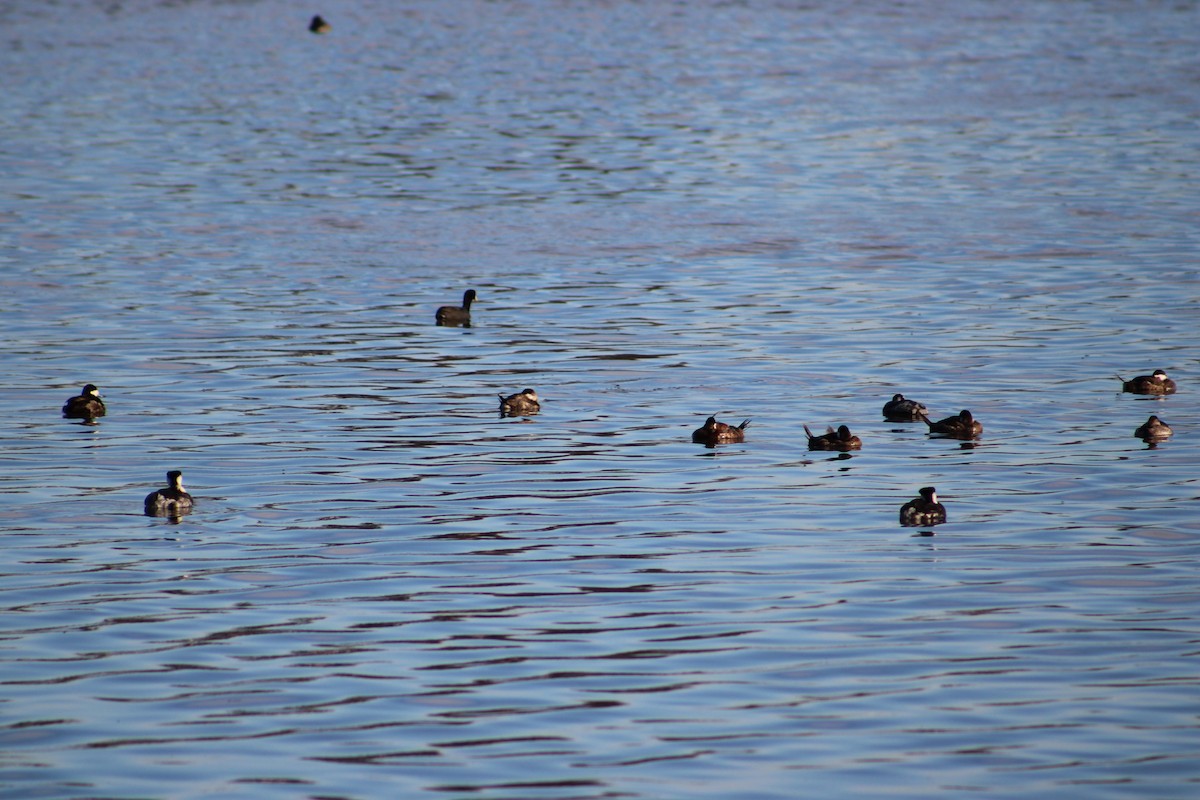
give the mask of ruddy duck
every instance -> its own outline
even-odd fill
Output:
[[[971,439],[980,435],[983,430],[982,424],[975,420],[969,410],[963,409],[959,414],[935,422],[930,420],[926,415],[922,414],[920,418],[926,422],[931,433],[937,433],[960,439]]]
[[[332,26],[319,15],[312,16],[308,30],[312,33],[317,34],[323,34],[329,32]]]
[[[96,386],[90,383],[82,387],[81,393],[68,399],[62,409],[63,417],[89,420],[105,416],[106,408]]]
[[[471,323],[470,312],[470,307],[476,296],[476,290],[470,289],[465,291],[461,307],[451,306],[443,306],[438,308],[435,315],[436,325],[441,326],[455,326],[470,327]]]
[[[938,500],[935,487],[924,487],[919,490],[920,496],[909,501],[902,506],[899,513],[900,524],[904,526],[920,526],[941,524],[947,521],[946,509]]]
[[[1134,435],[1148,442],[1162,441],[1170,437],[1173,433],[1172,429],[1155,415],[1150,415],[1146,423],[1137,428]]]
[[[693,442],[706,444],[710,446],[718,444],[744,442],[744,429],[749,425],[750,419],[745,420],[739,426],[732,426],[725,423],[717,422],[714,416],[709,416],[703,426],[695,430],[692,435]]]
[[[184,490],[182,482],[182,472],[174,470],[167,473],[168,486],[150,493],[144,500],[144,509],[146,514],[154,516],[177,516],[191,510],[194,504],[192,496]]]
[[[1161,395],[1172,394],[1176,392],[1176,382],[1169,378],[1163,370],[1157,370],[1148,376],[1138,376],[1126,382],[1117,374],[1117,379],[1122,381],[1123,391],[1128,393]]]
[[[518,416],[537,413],[540,409],[538,394],[531,388],[526,388],[520,392],[507,396],[499,394],[500,413],[505,416]]]
[[[896,393],[883,407],[882,412],[884,417],[890,421],[913,421],[920,420],[922,415],[928,414],[928,409],[922,404],[916,401],[905,398],[902,394]]]
[[[809,450],[845,451],[861,449],[862,444],[860,438],[852,434],[847,425],[841,425],[836,431],[830,426],[825,434],[817,436],[812,433],[808,426],[804,425],[804,430],[808,438],[808,446]]]

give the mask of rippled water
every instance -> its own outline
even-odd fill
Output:
[[[1197,512],[1199,10],[1192,3],[862,3],[367,2],[301,10],[285,3],[72,3],[4,5],[0,299],[5,390],[0,396],[0,603],[0,786],[20,797],[157,797],[792,798],[802,796],[1187,797],[1197,790],[1200,521]],[[986,427],[975,444],[927,437],[921,424],[883,422],[879,408],[897,390],[925,402],[938,419],[969,407]],[[178,521],[142,516],[141,498],[179,468],[199,507]],[[937,485],[951,520],[931,531],[898,527],[897,508],[923,485]],[[847,423],[865,442],[855,454],[808,453],[801,428]],[[99,384],[110,413],[93,425],[59,418],[59,406],[87,381]],[[712,413],[731,423],[751,418],[745,443],[705,449],[689,433]],[[1116,378],[1166,368],[1181,388],[1167,399],[1120,394]],[[471,329],[434,327],[433,308],[479,290]],[[501,419],[495,397],[531,385],[543,398],[537,417]],[[1131,435],[1154,412],[1176,433],[1152,448]],[[316,9],[334,25],[326,37],[304,31]]]

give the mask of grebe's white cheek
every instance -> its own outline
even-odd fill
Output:
[[[936,492],[932,492],[930,496],[930,499],[932,503],[937,503],[938,501],[938,496]]]

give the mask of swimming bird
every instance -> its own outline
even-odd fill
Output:
[[[323,34],[329,32],[332,26],[319,15],[314,15],[311,20],[308,29],[311,33],[318,34]]]
[[[182,482],[182,473],[176,469],[167,473],[168,486],[150,493],[146,497],[144,501],[144,510],[147,515],[158,516],[176,516],[190,511],[194,504],[192,496],[184,490]]]
[[[89,420],[104,416],[106,412],[106,407],[96,386],[90,383],[82,387],[81,393],[68,399],[61,410],[64,417]]]
[[[925,414],[921,414],[921,419],[927,423],[930,433],[937,433],[960,439],[972,439],[981,434],[983,430],[982,424],[975,420],[969,410],[964,409],[957,415],[951,416],[935,422],[930,420]]]
[[[692,435],[693,442],[706,444],[710,446],[718,444],[744,442],[744,430],[748,427],[750,420],[746,420],[736,427],[716,421],[715,416],[709,416],[703,426],[695,430]]]
[[[461,307],[447,305],[438,308],[435,315],[436,324],[440,326],[455,326],[470,327],[471,322],[470,313],[470,306],[477,296],[475,289],[467,289],[464,294]]]
[[[1155,415],[1150,415],[1146,423],[1137,428],[1134,435],[1142,439],[1147,442],[1162,441],[1170,437],[1173,433],[1172,429]]]
[[[536,391],[531,388],[526,388],[520,392],[507,396],[498,393],[500,413],[505,416],[518,416],[537,413],[540,409],[539,399]]]
[[[841,425],[836,431],[830,426],[825,434],[817,436],[812,433],[808,426],[804,425],[804,430],[808,438],[808,449],[813,450],[828,450],[845,451],[861,449],[862,444],[859,437],[852,434],[847,425]]]
[[[946,509],[938,500],[935,487],[924,487],[919,490],[919,496],[903,504],[899,513],[900,524],[904,526],[920,526],[941,524],[947,521]]]
[[[1165,395],[1176,393],[1176,382],[1169,378],[1163,370],[1156,370],[1149,376],[1142,375],[1126,381],[1117,375],[1117,379],[1122,381],[1123,392],[1141,394]]]
[[[916,401],[905,398],[902,394],[896,393],[883,407],[882,412],[884,417],[891,421],[913,421],[920,420],[922,415],[928,413],[928,409],[922,404]]]

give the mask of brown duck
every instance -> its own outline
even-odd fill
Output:
[[[831,426],[827,428],[827,433],[818,436],[812,433],[808,426],[804,425],[804,430],[808,438],[808,450],[839,451],[861,450],[862,443],[859,437],[852,434],[848,426],[842,425],[835,431]]]
[[[1146,423],[1137,428],[1134,435],[1148,442],[1161,441],[1171,437],[1173,433],[1172,429],[1155,415],[1150,415]]]
[[[983,428],[982,424],[975,419],[969,410],[964,409],[957,415],[951,416],[938,421],[932,421],[923,413],[920,418],[927,423],[930,432],[961,439],[971,439],[981,435]]]
[[[744,430],[748,427],[750,420],[746,420],[736,427],[716,421],[715,416],[709,416],[703,426],[695,430],[692,435],[692,441],[709,445],[744,442]]]
[[[916,421],[921,419],[921,415],[928,414],[928,409],[921,403],[904,397],[904,395],[897,393],[883,407],[882,412],[884,417],[890,421]]]
[[[507,396],[499,394],[500,414],[507,416],[518,416],[537,413],[540,409],[539,399],[536,391],[530,388],[526,388],[520,392]]]

